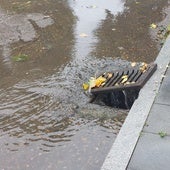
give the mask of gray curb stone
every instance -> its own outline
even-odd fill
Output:
[[[154,74],[141,90],[138,98],[134,103],[121,129],[106,158],[101,169],[102,170],[125,170],[128,165],[129,162],[136,145],[139,137],[150,111],[161,84],[163,76],[165,73],[168,67],[167,67],[170,61],[170,36],[169,36],[166,41],[159,54],[155,62],[158,66],[157,70]]]

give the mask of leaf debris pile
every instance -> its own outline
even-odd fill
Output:
[[[83,84],[83,88],[86,92],[87,90],[91,91],[92,88],[98,88],[103,86],[107,83],[105,82],[108,81],[112,78],[114,78],[114,74],[109,72],[106,72],[104,73],[97,78],[95,77],[91,77],[88,82],[84,83]],[[130,78],[129,75],[123,74],[125,75],[122,75],[120,80],[118,84],[117,82],[114,86],[117,86],[128,85],[136,83],[134,81],[130,81],[129,78]],[[135,62],[131,62],[131,67],[137,67],[142,73],[146,72],[148,68],[148,64],[144,62],[143,62],[139,64],[138,64]]]

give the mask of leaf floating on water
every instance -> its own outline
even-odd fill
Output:
[[[112,31],[116,31],[116,29],[114,28],[112,28]]]
[[[32,1],[27,1],[26,4],[30,4],[31,2]]]
[[[153,29],[157,28],[157,25],[153,23],[150,25],[150,28],[154,28]]]
[[[120,47],[122,46],[118,47],[119,50],[124,50],[124,47]]]
[[[128,79],[128,75],[124,75],[123,77],[122,75],[122,79],[121,83],[124,84]]]
[[[17,62],[25,61],[28,60],[28,55],[23,54],[19,54],[19,55],[13,57],[13,60]]]
[[[83,37],[88,37],[88,35],[84,33],[82,33],[78,36]]]
[[[91,77],[88,83],[84,83],[83,85],[83,89],[86,90],[90,89],[88,90],[90,90],[95,87],[99,87],[104,85],[106,80],[106,78],[105,78],[101,76],[97,78],[97,79],[93,77]]]

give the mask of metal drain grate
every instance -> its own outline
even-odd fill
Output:
[[[130,89],[141,89],[144,85],[149,79],[155,71],[157,68],[157,64],[153,63],[148,65],[145,71],[144,71],[139,68],[133,68],[116,71],[107,73],[105,73],[102,75],[101,76],[106,78],[106,79],[105,83],[101,86],[97,88],[98,87],[91,89],[91,93],[93,94],[106,93],[110,92],[123,90]],[[107,75],[111,74],[110,75],[110,76]]]

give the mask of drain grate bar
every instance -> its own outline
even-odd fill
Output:
[[[150,63],[144,71],[139,68],[133,68],[116,71],[111,72],[107,73],[104,73],[102,76],[106,78],[106,81],[104,85],[97,88],[98,87],[91,89],[91,93],[93,94],[106,93],[115,91],[119,91],[127,89],[141,89],[144,85],[149,79],[156,70],[157,68],[157,64],[153,63]],[[110,74],[113,75],[109,78],[107,78],[108,76],[106,75]],[[124,80],[124,75],[126,78],[126,80]]]

